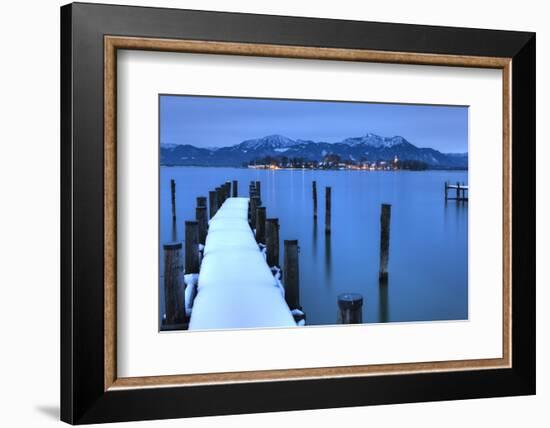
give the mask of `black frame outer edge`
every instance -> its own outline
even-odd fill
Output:
[[[61,287],[60,318],[61,329],[60,370],[61,377],[60,394],[60,400],[61,404],[60,413],[61,420],[71,423],[74,422],[73,411],[73,399],[72,328],[73,309],[72,292],[72,187],[72,62],[72,9],[68,7],[62,7],[60,13],[61,32],[60,43],[60,59],[61,83],[60,104],[61,108],[60,123],[61,142],[60,153],[60,163],[61,167],[60,176],[61,195],[60,200],[60,249],[61,253],[60,262]]]
[[[303,18],[75,3],[61,8],[61,420],[76,424],[292,410],[535,394],[535,35],[531,33]],[[334,47],[428,53],[506,57],[513,58],[512,108],[513,220],[513,308],[513,368],[507,369],[330,379],[264,382],[246,384],[103,391],[103,48],[104,34],[114,35]]]

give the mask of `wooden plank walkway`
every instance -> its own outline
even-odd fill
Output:
[[[284,327],[296,326],[293,316],[277,283],[258,245],[248,222],[249,198],[228,197],[210,221],[204,249],[204,253],[199,275],[197,294],[194,301],[189,326],[189,330],[212,329]]]

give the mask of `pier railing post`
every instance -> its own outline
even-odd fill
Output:
[[[258,196],[261,202],[261,182],[259,181],[255,181],[255,188]]]
[[[358,324],[362,323],[362,314],[363,298],[361,294],[355,293],[346,293],[338,295],[338,324]]]
[[[225,191],[226,199],[230,197],[231,197],[231,183],[230,181],[226,181],[225,184]]]
[[[284,240],[284,258],[283,281],[285,292],[285,299],[290,309],[300,309],[299,284],[299,248],[297,240]]]
[[[313,207],[313,214],[314,220],[317,220],[317,185],[316,181],[313,181],[312,183],[312,187]]]
[[[387,284],[388,280],[388,268],[389,254],[390,232],[391,204],[382,204],[381,209],[381,213],[380,222],[381,226],[380,245],[380,260],[379,281],[381,285]]]
[[[210,219],[216,214],[218,207],[218,194],[215,190],[213,191],[209,191],[209,199],[210,209],[209,213]]]
[[[279,227],[278,218],[267,218],[266,221],[266,240],[267,262],[270,267],[279,266]]]
[[[199,226],[197,221],[185,221],[185,274],[194,273],[199,273],[200,267],[199,240]]]
[[[222,200],[223,201],[222,204],[226,200],[228,196],[227,193],[227,187],[225,183],[222,183],[220,187],[221,188]]]
[[[250,199],[250,224],[252,228],[255,228],[256,226],[257,209],[259,205],[259,197],[257,196],[252,196]]]
[[[266,238],[266,231],[265,227],[266,219],[266,208],[262,206],[257,207],[256,220],[256,227],[255,225],[256,233],[256,242],[265,244]]]
[[[197,203],[197,207],[206,207],[207,205],[207,198],[203,196],[200,196],[196,198]]]
[[[180,241],[176,243],[163,244],[164,260],[164,283],[165,305],[165,325],[181,324],[185,322],[185,288],[181,272],[181,255],[182,245]]]
[[[234,197],[238,197],[238,182],[237,180],[233,180],[232,191],[232,196]]]
[[[221,187],[217,187],[216,189],[218,205],[217,206],[217,210],[218,210],[222,207],[224,200],[223,192],[223,188]]]
[[[199,243],[204,245],[205,243],[208,227],[207,211],[206,207],[202,206],[198,206],[196,209],[196,218],[198,225],[198,237]]]
[[[175,199],[176,187],[175,180],[173,179],[172,178],[170,182],[171,186],[171,201],[172,217],[172,221],[175,222],[176,220],[176,204]]]
[[[325,215],[325,233],[330,234],[331,232],[331,187],[326,187],[325,198],[326,198]]]

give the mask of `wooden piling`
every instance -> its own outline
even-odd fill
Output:
[[[259,181],[255,181],[255,188],[258,196],[261,202],[261,182]]]
[[[313,206],[313,215],[315,222],[317,219],[317,185],[316,181],[314,181],[312,182],[312,186]]]
[[[227,193],[227,187],[224,182],[221,186],[223,198],[224,203],[228,198],[230,196]]]
[[[224,201],[224,197],[223,192],[224,191],[222,187],[217,187],[216,189],[218,205],[217,206],[217,210],[219,210],[222,206]]]
[[[285,299],[290,309],[300,309],[299,286],[299,248],[297,240],[284,240],[284,258],[283,281],[285,292]]]
[[[195,273],[199,273],[200,267],[199,240],[199,226],[197,221],[185,221],[185,274]]]
[[[196,197],[197,207],[206,207],[207,205],[207,198],[203,196]]]
[[[238,182],[237,180],[233,180],[232,191],[232,196],[234,197],[238,197]]]
[[[381,226],[380,247],[380,261],[379,280],[380,284],[387,284],[388,280],[388,268],[389,254],[390,232],[391,204],[381,204],[381,211],[380,222]]]
[[[256,220],[256,242],[265,244],[266,232],[265,233],[266,213],[266,208],[262,206],[257,207]]]
[[[448,199],[448,181],[445,181],[445,189],[444,187],[445,195],[445,200],[447,203]]]
[[[215,191],[209,191],[209,201],[210,209],[209,213],[210,219],[215,215],[218,209],[218,195],[217,191],[213,190]]]
[[[173,179],[172,178],[170,182],[171,184],[171,201],[172,215],[172,219],[175,223],[176,219],[176,209],[175,196],[176,189],[175,180]]]
[[[225,191],[226,199],[231,197],[231,183],[230,181],[226,181],[225,184]]]
[[[198,206],[196,209],[196,218],[198,225],[198,235],[199,243],[204,245],[205,243],[208,227],[207,211],[206,207],[202,206]]]
[[[338,295],[338,324],[362,324],[362,314],[363,298],[361,294],[355,293],[346,293]]]
[[[260,204],[259,205],[259,200],[258,196],[254,196],[250,198],[250,224],[252,228],[255,228],[256,226],[257,209]]]
[[[326,201],[325,212],[325,233],[329,234],[330,232],[331,234],[331,187],[326,187],[325,197]]]
[[[279,266],[279,227],[278,218],[266,218],[266,242],[267,258],[267,262],[270,267]]]
[[[181,324],[185,322],[185,287],[181,273],[181,254],[182,246],[181,242],[174,243],[163,244],[164,260],[164,282],[165,308],[165,325],[170,325]]]
[[[456,187],[456,198],[457,202],[460,201],[460,184],[457,180]]]

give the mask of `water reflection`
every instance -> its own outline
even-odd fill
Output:
[[[387,283],[379,286],[379,321],[384,323],[389,321],[389,316],[388,287]]]
[[[312,254],[315,261],[317,257],[317,240],[318,242],[317,235],[318,226],[317,223],[317,218],[314,218],[313,221],[313,230],[312,249]]]
[[[325,267],[327,282],[327,284],[330,284],[332,270],[331,249],[331,234],[326,232],[325,237]]]
[[[196,217],[196,198],[229,179],[238,180],[242,195],[246,196],[250,180],[261,180],[263,204],[267,207],[268,217],[279,218],[281,244],[287,239],[298,239],[300,243],[301,304],[308,313],[308,325],[331,324],[335,322],[335,297],[343,292],[362,293],[365,299],[363,322],[389,322],[464,319],[468,317],[468,202],[451,200],[445,205],[443,187],[445,181],[467,183],[467,172],[438,171],[416,172],[372,173],[337,171],[280,171],[233,168],[162,167],[160,181],[160,243],[183,239],[183,223]],[[391,291],[378,286],[380,259],[380,204],[386,202],[392,204],[389,271],[391,278]],[[347,190],[332,194],[332,236],[324,233],[324,199],[321,190],[328,186]],[[172,222],[170,186],[170,178],[187,185],[178,186],[177,201],[177,228]],[[313,221],[312,181],[317,186],[319,209],[317,222]],[[160,274],[163,270],[162,245],[160,247]],[[163,300],[162,278],[159,282],[161,300]],[[294,194],[291,202],[291,188]]]
[[[176,242],[177,240],[177,232],[176,219],[175,216],[172,220],[172,231],[171,229],[172,242]]]

